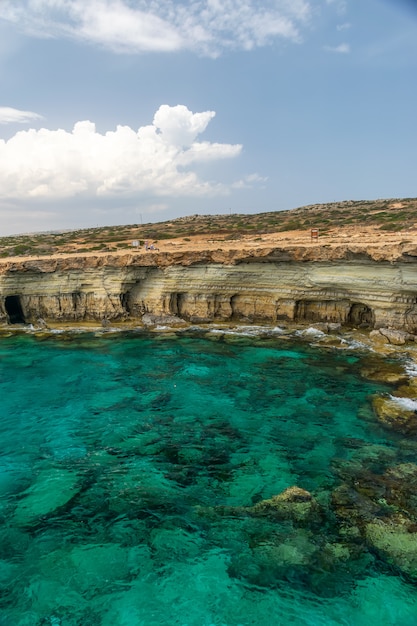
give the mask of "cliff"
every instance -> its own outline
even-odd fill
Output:
[[[191,322],[236,321],[273,323],[282,321],[307,322],[334,322],[372,328],[389,327],[417,334],[417,244],[412,242],[344,243],[323,241],[317,244],[282,242],[277,245],[229,242],[218,247],[214,242],[179,250],[172,241],[156,252],[82,253],[40,258],[1,259],[0,264],[0,323],[35,323],[40,317],[48,323],[65,322],[131,320],[140,324],[143,315],[175,315]]]

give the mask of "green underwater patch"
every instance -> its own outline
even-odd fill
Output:
[[[368,626],[371,619],[387,625],[413,626],[417,612],[416,578],[417,574],[417,441],[412,431],[391,427],[402,414],[401,402],[413,413],[412,384],[406,384],[403,363],[386,361],[361,349],[310,346],[307,339],[233,336],[194,330],[157,337],[143,332],[108,336],[68,335],[39,340],[30,336],[3,337],[0,342],[1,513],[0,534],[0,624],[19,626],[225,626],[283,623],[305,626]],[[389,419],[381,420],[381,407],[389,403]],[[406,400],[390,400],[401,395],[407,389]]]

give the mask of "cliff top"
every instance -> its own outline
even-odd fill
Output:
[[[306,260],[344,258],[349,251],[356,255],[362,253],[377,260],[394,260],[406,254],[417,257],[417,211],[417,199],[354,201],[309,206],[286,211],[246,215],[217,215],[202,216],[196,215],[156,224],[134,225],[89,229],[60,233],[48,233],[0,238],[0,264],[10,266],[11,262],[33,259],[59,259],[71,257],[120,257],[128,255],[144,257],[139,263],[146,265],[158,264],[157,256],[164,265],[188,254],[191,262],[198,262],[198,257],[208,253],[212,260],[222,262],[256,256],[263,257],[273,255],[274,251],[291,251],[290,257]],[[145,240],[156,249],[145,250]],[[318,237],[312,236],[312,229],[318,229]],[[139,247],[132,246],[132,242],[139,242]]]

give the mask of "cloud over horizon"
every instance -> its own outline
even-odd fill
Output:
[[[101,134],[97,132],[94,123],[88,120],[76,122],[71,132],[65,130],[33,129],[18,132],[7,141],[0,139],[0,161],[3,165],[0,171],[0,197],[4,199],[60,199],[78,196],[103,197],[130,197],[135,194],[145,193],[157,196],[186,197],[211,196],[227,193],[227,187],[219,183],[203,181],[191,168],[195,164],[237,157],[243,148],[240,144],[197,142],[197,137],[205,131],[215,112],[211,111],[193,113],[184,105],[171,106],[161,105],[155,115],[152,124],[140,128],[136,131],[128,126],[117,126],[116,130]]]
[[[141,0],[134,2],[130,0],[21,0],[17,6],[15,0],[3,0],[0,12],[0,19],[14,23],[22,32],[34,37],[63,37],[99,45],[118,53],[163,52],[189,50],[208,56],[218,56],[224,49],[242,49],[247,50],[266,45],[277,39],[300,41],[302,29],[309,21],[312,11],[310,0],[266,0],[261,5],[255,0],[154,0],[151,4]]]

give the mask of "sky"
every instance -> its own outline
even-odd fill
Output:
[[[193,214],[261,213],[338,200],[417,197],[417,1],[407,0],[0,0],[0,235],[123,224],[158,222]]]

